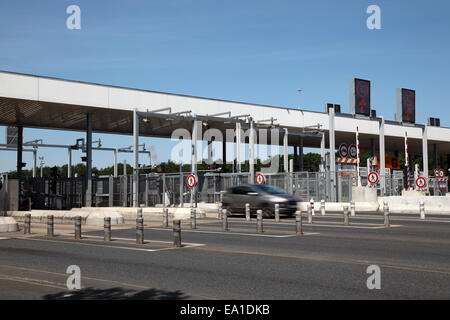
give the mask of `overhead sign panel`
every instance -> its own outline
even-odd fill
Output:
[[[401,88],[397,88],[396,91],[397,104],[396,117],[396,121],[402,122],[415,123],[415,113],[416,107],[415,90]]]
[[[370,81],[368,80],[358,79],[353,77],[350,81],[350,113],[362,115],[366,116],[370,116],[371,106],[371,101],[370,94],[371,96]]]

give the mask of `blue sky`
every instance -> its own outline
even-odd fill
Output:
[[[424,123],[429,116],[441,117],[441,125],[448,126],[450,93],[448,77],[450,69],[449,49],[450,29],[450,2],[446,0],[426,1],[367,1],[357,0],[335,1],[217,1],[213,0],[165,1],[80,1],[74,0],[4,1],[0,5],[0,69],[5,70],[130,87],[281,106],[298,107],[299,103],[303,109],[323,111],[326,101],[341,104],[344,112],[348,112],[349,79],[354,76],[372,81],[372,105],[378,114],[393,120],[395,108],[395,87],[416,89],[417,122]],[[25,129],[25,141],[43,137],[45,142],[65,144],[85,135],[81,133]],[[76,3],[81,9],[81,30],[67,30],[66,25],[66,7]],[[381,30],[370,30],[366,28],[367,6],[377,4],[381,9]],[[39,155],[44,156],[47,165],[66,164],[67,155],[65,151],[41,149]],[[153,145],[158,155],[158,161],[167,159],[172,144],[160,139],[144,138],[146,145]],[[94,139],[101,137],[104,146],[128,146],[133,142],[130,136],[94,135]],[[0,172],[15,169],[15,153],[1,152]],[[112,165],[112,155],[107,153],[94,153],[94,166],[101,167]],[[31,154],[25,154],[25,161],[30,169]],[[4,128],[0,129],[0,141],[4,142]],[[127,159],[131,164],[131,157],[120,156],[120,160]],[[82,156],[74,154],[74,164]],[[298,89],[303,90],[299,98]]]

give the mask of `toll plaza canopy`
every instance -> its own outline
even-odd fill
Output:
[[[209,126],[220,130],[235,129],[235,122],[242,122],[245,129],[244,115],[254,119],[256,129],[267,127],[267,119],[273,119],[276,127],[288,130],[288,143],[292,146],[298,145],[298,135],[302,136],[303,147],[321,148],[321,136],[316,132],[324,132],[327,146],[333,149],[341,143],[354,143],[356,126],[359,127],[360,146],[362,150],[372,150],[374,141],[379,140],[382,117],[371,118],[339,113],[332,117],[327,113],[214,99],[128,88],[0,71],[0,125],[7,125],[49,129],[76,130],[83,131],[87,130],[86,114],[90,114],[92,118],[92,131],[102,133],[133,134],[133,110],[148,114],[144,117],[140,117],[139,136],[165,137],[170,138],[174,129],[183,128],[192,131],[192,120],[196,117],[201,121],[207,121]],[[450,153],[450,128],[437,127],[415,124],[405,124],[393,121],[383,120],[383,128],[385,140],[385,152],[403,151],[404,145],[404,136],[407,131],[409,153],[422,154],[424,137],[428,144],[436,145],[438,154],[443,155]],[[335,142],[335,146],[329,146],[331,117],[333,118]],[[375,149],[380,150],[379,143],[375,143]],[[283,143],[281,134],[279,144]]]
[[[214,140],[201,134],[203,127],[217,130],[227,142],[234,142],[235,136],[237,172],[241,172],[240,144],[248,135],[250,181],[255,181],[255,164],[254,144],[284,145],[284,171],[288,173],[288,146],[294,146],[294,154],[300,151],[300,169],[303,161],[303,147],[321,148],[321,171],[325,171],[325,145],[329,150],[329,171],[331,175],[331,185],[336,187],[336,169],[335,148],[342,143],[355,143],[355,133],[358,127],[360,150],[370,150],[373,157],[378,149],[380,156],[380,176],[381,194],[385,193],[385,152],[403,151],[407,134],[409,154],[423,154],[423,176],[428,178],[428,145],[433,144],[435,163],[438,155],[450,155],[450,128],[390,121],[383,118],[340,113],[332,107],[325,112],[318,112],[238,102],[127,88],[0,71],[0,125],[18,126],[17,157],[18,177],[21,181],[23,127],[86,131],[86,206],[90,208],[92,199],[92,132],[120,134],[133,134],[134,171],[133,184],[133,206],[139,206],[139,136],[192,139],[191,172],[197,174],[197,140]],[[267,127],[272,129],[266,136],[266,141],[261,141],[261,134]],[[190,136],[174,134],[183,128]],[[225,154],[226,144],[222,142],[223,158],[227,159]],[[235,130],[235,134],[229,138],[227,129]],[[240,129],[251,129],[245,131],[243,138]],[[260,133],[258,142],[256,131]],[[194,195],[195,191],[191,195],[191,202]]]

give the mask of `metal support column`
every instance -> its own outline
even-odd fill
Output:
[[[385,144],[384,129],[385,121],[383,116],[382,115],[379,130],[379,142],[380,164],[380,173],[379,177],[380,181],[380,191],[382,197],[386,194],[386,190],[385,161]]]
[[[428,150],[427,125],[425,125],[422,134],[422,148],[423,168],[423,176],[428,182],[428,174],[429,170],[428,165]]]
[[[250,120],[250,126],[249,145],[249,165],[250,179],[249,183],[253,184],[255,183],[254,158],[254,144],[255,142],[254,121],[251,117]]]
[[[236,171],[237,173],[241,173],[241,156],[240,152],[241,144],[241,124],[237,122],[236,125]]]
[[[67,177],[70,179],[72,176],[72,149],[70,148],[68,148],[68,166]]]
[[[323,172],[325,171],[325,152],[325,134],[326,133],[322,132],[321,142],[320,146],[321,150],[321,166],[320,171]]]
[[[197,176],[197,141],[198,125],[198,121],[196,117],[193,121],[193,125],[191,139],[191,173]],[[194,207],[195,195],[197,187],[197,184],[195,187],[191,188],[191,201],[190,208]]]
[[[303,137],[301,136],[299,136],[299,171],[304,171],[304,154],[303,141]]]
[[[225,172],[226,170],[227,160],[226,143],[226,132],[223,133],[222,150],[222,157],[223,159],[222,172]]]
[[[37,147],[33,147],[33,162],[32,173],[32,177],[34,178],[36,177],[37,163]]]
[[[114,151],[114,177],[117,177],[118,175],[118,149],[117,147]]]
[[[139,192],[139,154],[138,150],[139,146],[139,117],[137,113],[137,109],[133,109],[133,135],[134,145],[133,149],[134,163],[134,168],[133,191],[133,207],[138,207],[139,205],[139,198],[138,200]]]
[[[336,201],[336,170],[335,147],[335,112],[334,107],[333,107],[329,109],[329,139],[330,161],[330,179],[331,189],[330,191],[331,201],[334,202]]]
[[[89,112],[86,116],[87,117],[87,121],[86,142],[86,169],[87,167],[86,174],[86,207],[91,207],[92,205],[92,116]]]
[[[284,161],[283,165],[284,167],[284,172],[287,173],[289,172],[289,166],[288,168],[289,163],[288,154],[288,129],[286,128],[284,129],[283,146]]]
[[[22,125],[17,127],[18,131],[17,152],[17,169],[18,189],[19,194],[18,197],[18,207],[20,211],[20,195],[22,190],[21,189],[22,169],[22,165],[23,139],[23,129]]]

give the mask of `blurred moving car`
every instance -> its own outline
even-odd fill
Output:
[[[245,204],[249,202],[251,210],[251,214],[255,215],[257,210],[262,210],[263,216],[265,218],[275,217],[275,204],[279,204],[279,209],[280,215],[292,216],[296,212],[297,202],[302,201],[298,197],[288,194],[284,190],[268,185],[263,184],[259,185],[254,185],[241,185],[230,188],[226,190],[223,196],[223,209],[227,210],[228,215],[237,214],[245,214]]]

